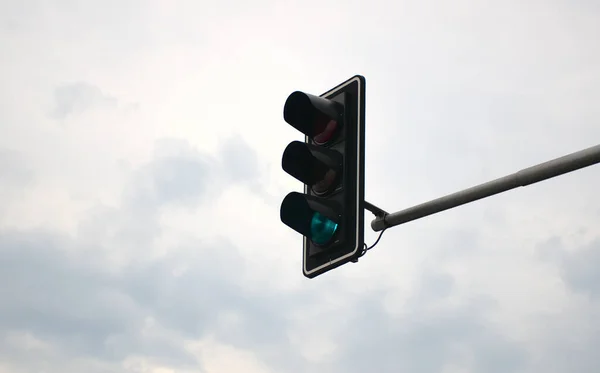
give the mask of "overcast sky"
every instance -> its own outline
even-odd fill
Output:
[[[589,0],[437,0],[301,0],[209,1],[125,0],[84,1],[0,0],[0,373],[234,373],[317,372],[321,373],[598,372],[600,337],[600,165],[389,229],[378,245],[356,264],[349,264],[309,281],[302,274],[301,237],[279,221],[279,205],[285,194],[302,186],[279,167],[284,147],[302,136],[283,121],[283,103],[295,89],[319,94],[358,73],[367,77],[366,199],[391,212],[600,143],[600,2]],[[367,243],[376,238],[366,213]]]

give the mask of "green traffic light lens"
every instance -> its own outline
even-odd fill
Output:
[[[324,245],[330,242],[334,236],[338,228],[338,224],[317,212],[315,212],[312,218],[311,223],[311,237],[312,241],[318,245]]]

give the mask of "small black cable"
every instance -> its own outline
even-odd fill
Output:
[[[361,257],[369,250],[370,250],[376,246],[380,240],[384,232],[386,231],[387,227],[380,232],[380,233],[378,237],[374,243],[370,246],[366,246],[368,245],[365,242],[363,250],[361,253],[360,257]]]

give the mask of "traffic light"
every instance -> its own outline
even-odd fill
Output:
[[[280,211],[281,221],[304,236],[303,243],[303,272],[306,277],[312,278],[350,261],[356,261],[362,252],[364,243],[364,174],[365,128],[365,78],[357,75],[319,96],[296,91],[287,98],[284,108],[284,120],[305,135],[304,141],[294,141],[287,146],[282,157],[282,169],[304,183],[304,193],[291,192],[283,200]]]

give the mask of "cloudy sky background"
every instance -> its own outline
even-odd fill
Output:
[[[285,194],[302,186],[279,168],[282,150],[300,135],[282,120],[283,102],[296,89],[319,94],[357,73],[367,77],[366,198],[391,212],[600,143],[600,3],[586,0],[517,1],[326,1],[322,0],[194,1],[124,0],[86,1],[0,0],[0,373],[345,372],[488,372],[596,372],[600,363],[600,270],[600,169],[593,167],[390,229],[377,247],[356,264],[349,264],[310,281],[301,275],[301,237],[279,222],[279,205]],[[377,236],[367,229],[367,243]]]

